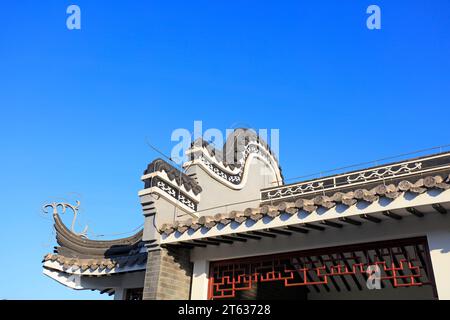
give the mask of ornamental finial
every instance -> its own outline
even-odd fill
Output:
[[[58,208],[62,209],[61,213],[63,214],[66,212],[67,208],[71,209],[73,213],[73,217],[71,227],[71,231],[75,234],[84,238],[88,238],[87,237],[88,226],[87,225],[81,233],[79,233],[75,232],[75,225],[79,209],[81,203],[77,200],[75,205],[70,204],[66,203],[59,203],[55,202],[47,204],[43,206],[43,211],[44,213],[48,213],[47,208],[51,207],[53,210],[53,214],[54,216],[58,214]]]

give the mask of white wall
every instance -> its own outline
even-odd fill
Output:
[[[435,279],[440,300],[450,300],[450,228],[446,227],[448,228],[443,227],[432,231],[428,233],[428,239],[431,258],[432,261]]]

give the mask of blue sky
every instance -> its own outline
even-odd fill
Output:
[[[82,201],[80,224],[88,224],[94,234],[112,235],[132,230],[143,222],[137,192],[143,187],[139,178],[148,163],[158,155],[146,145],[147,139],[167,154],[175,144],[169,140],[173,130],[179,128],[193,129],[193,120],[202,120],[205,128],[224,129],[241,125],[257,128],[280,129],[280,159],[285,177],[289,178],[429,147],[450,144],[450,90],[450,4],[449,0],[269,1],[95,1],[77,0],[29,1],[20,0],[2,3],[0,10],[0,166],[1,170],[0,299],[103,299],[96,293],[71,291],[42,275],[41,259],[55,244],[51,220],[39,210],[45,202],[64,199]],[[382,12],[382,30],[369,31],[366,27],[366,8],[371,4],[380,5]],[[66,9],[72,3],[81,7],[81,30],[66,29]]]

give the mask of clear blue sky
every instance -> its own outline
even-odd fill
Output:
[[[194,120],[202,120],[207,128],[225,129],[240,124],[261,128],[279,128],[281,136],[280,157],[285,176],[292,177],[433,146],[450,144],[450,4],[449,0],[267,1],[101,1],[73,0],[33,1],[15,0],[0,5],[0,169],[1,228],[0,237],[0,299],[45,299],[106,298],[90,292],[73,292],[42,275],[41,259],[55,244],[51,221],[39,211],[43,203],[54,200],[79,198],[82,202],[81,224],[88,223],[92,232],[107,235],[132,230],[143,222],[137,192],[143,187],[139,177],[148,163],[157,156],[146,144],[146,138],[168,154],[174,145],[169,138],[175,128],[192,129]],[[382,31],[369,31],[366,27],[366,7],[377,3],[382,9]],[[73,3],[81,6],[82,30],[70,32],[66,27],[66,7]]]

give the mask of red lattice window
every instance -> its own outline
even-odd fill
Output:
[[[209,299],[231,299],[236,298],[238,293],[254,289],[258,284],[271,283],[277,283],[285,288],[296,287],[308,287],[317,290],[324,289],[328,291],[334,288],[341,291],[343,285],[349,291],[356,287],[360,290],[367,288],[367,281],[370,275],[367,269],[371,266],[378,266],[381,273],[379,278],[383,286],[396,288],[428,285],[432,285],[432,274],[427,246],[426,237],[409,239],[390,241],[306,251],[217,262],[213,262],[210,267],[209,294]],[[340,286],[335,279],[340,279]]]

